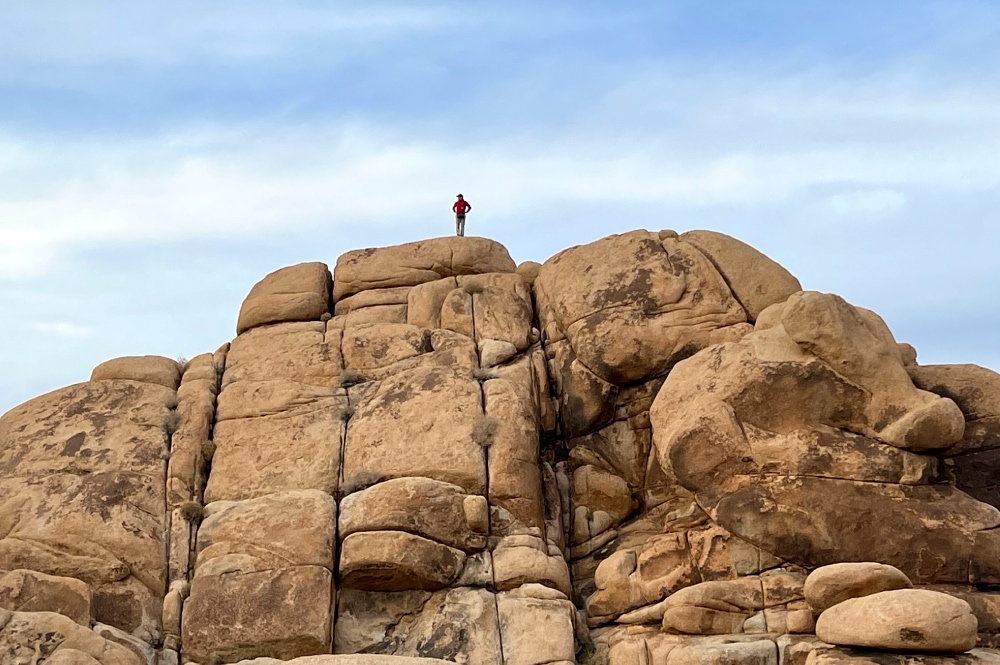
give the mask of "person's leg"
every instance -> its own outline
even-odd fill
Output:
[[[455,221],[456,227],[455,225],[456,231],[456,236],[460,236],[461,234],[461,217],[458,215],[456,215]]]
[[[463,215],[461,219],[461,231],[460,235],[464,237],[465,229],[466,217]]]

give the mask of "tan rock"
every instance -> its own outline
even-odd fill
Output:
[[[469,553],[485,548],[488,532],[488,506],[484,497],[466,494],[461,487],[427,478],[409,477],[386,481],[345,497],[341,503],[340,526],[340,537],[345,538],[357,532],[397,530],[419,535]]]
[[[157,650],[152,646],[146,642],[110,625],[98,623],[93,626],[93,630],[96,634],[110,642],[117,644],[131,651],[145,663],[154,663],[157,659]]]
[[[316,565],[332,570],[334,565],[336,505],[331,496],[318,490],[292,490],[243,501],[217,501],[206,506],[204,518],[198,531],[197,544],[198,551],[196,577],[270,570],[296,565]]]
[[[337,301],[333,313],[337,315],[347,315],[353,311],[371,307],[389,305],[407,305],[411,287],[404,287],[365,290],[355,295]]]
[[[340,331],[327,331],[324,322],[285,323],[252,330],[235,338],[228,354],[223,382],[224,387],[240,381],[266,381],[286,379],[317,386],[337,386],[343,366],[340,350]]]
[[[842,563],[825,566],[815,569],[806,579],[804,591],[806,600],[815,611],[821,612],[848,599],[866,596],[879,592],[913,587],[911,581],[898,568],[878,563],[869,562],[865,563]]]
[[[344,317],[344,328],[349,329],[356,326],[369,325],[398,325],[407,323],[407,307],[404,303],[399,305],[377,305],[353,310]]]
[[[225,420],[216,425],[214,433],[215,452],[212,461],[212,469],[205,491],[205,502],[242,500],[291,489],[317,489],[332,495],[336,493],[341,449],[341,415],[347,407],[347,399],[340,397],[315,400],[309,404],[278,414],[262,417]]]
[[[763,588],[759,578],[749,577],[736,580],[704,582],[677,591],[666,600],[663,621],[663,631],[678,634],[715,635],[744,632],[744,624],[750,617],[764,608]]]
[[[524,261],[517,265],[516,273],[524,279],[528,284],[533,284],[538,275],[541,265],[541,264],[535,261]]]
[[[332,615],[331,574],[326,568],[315,566],[299,566],[291,568],[242,574],[196,577],[192,582],[191,595],[185,604],[183,615],[183,647],[186,658],[207,664],[228,662],[260,656],[269,656],[285,660],[304,655],[330,652]],[[268,607],[268,612],[260,612],[261,607]]]
[[[803,292],[794,295],[775,309],[757,329],[767,329],[777,324],[803,349],[837,371],[842,376],[869,391],[871,399],[866,408],[867,419],[865,432],[897,447],[915,451],[947,448],[960,440],[964,432],[964,418],[955,403],[914,387],[909,378],[890,333],[883,322],[873,313],[855,308],[837,296],[812,292]]]
[[[629,485],[630,490],[637,489],[643,485],[651,446],[651,433],[649,427],[634,428],[629,420],[617,420],[587,435],[571,439],[566,443],[570,448],[571,459],[587,463],[593,460],[585,455],[594,454],[600,461],[600,465],[609,468]]]
[[[544,522],[544,506],[539,458],[539,419],[530,362],[521,361],[502,377],[484,382],[482,390],[486,414],[495,424],[495,431],[486,452],[489,460],[489,496],[491,505],[503,507],[522,524],[529,527],[541,527]]]
[[[527,349],[532,343],[531,336],[533,313],[530,301],[526,302],[514,289],[488,286],[472,294],[473,304],[475,338],[477,342],[487,339],[494,339],[509,342],[519,351]]]
[[[419,536],[399,531],[354,532],[342,541],[340,563],[340,584],[342,588],[375,591],[431,590],[444,588],[456,580],[461,573],[466,557],[464,552]]]
[[[343,350],[345,365],[349,368],[363,372],[384,367],[432,351],[430,331],[405,324],[369,324],[351,327],[345,330],[343,341]]]
[[[343,396],[341,388],[316,386],[285,379],[260,381],[241,381],[229,385],[219,396],[216,417],[217,422],[263,416],[294,414],[300,408],[314,408],[319,401]]]
[[[117,358],[106,361],[94,368],[90,381],[113,380],[123,380],[154,384],[163,386],[172,390],[176,390],[180,384],[181,376],[181,368],[175,360],[160,356],[149,355],[145,356],[130,356]]]
[[[918,583],[955,583],[968,577],[967,565],[992,567],[986,550],[987,530],[1000,523],[1000,513],[947,486],[896,484],[926,482],[933,477],[934,463],[921,456],[865,453],[879,448],[853,435],[865,431],[872,440],[885,431],[871,422],[871,390],[859,386],[790,340],[777,314],[808,294],[798,294],[758,319],[758,330],[737,343],[712,347],[677,365],[666,380],[649,413],[660,466],[670,469],[681,485],[694,492],[717,524],[768,553],[807,568],[845,561],[879,561],[896,566]],[[927,413],[920,391],[901,383],[885,383],[879,400],[894,399],[905,408],[910,398],[917,400],[916,413]],[[851,319],[868,349],[888,349],[879,334],[869,333],[870,319],[858,314]],[[901,427],[909,421],[918,433],[924,426],[904,416],[891,425],[907,446],[924,436],[907,434]],[[932,565],[926,560],[917,567],[914,551],[940,552]],[[828,331],[844,330],[833,317]],[[831,303],[826,312],[840,311],[840,305]],[[878,519],[857,519],[862,514],[879,515]],[[929,405],[945,402],[931,395]]]
[[[643,380],[665,373],[675,362],[708,345],[712,331],[746,321],[746,315],[711,262],[690,244],[674,239],[659,240],[656,235],[643,231],[635,231],[566,250],[544,262],[535,284],[536,296],[546,304],[539,311],[551,314],[583,364],[606,381],[619,384]]]
[[[473,295],[460,288],[456,288],[445,297],[441,310],[441,328],[457,333],[474,340],[475,336],[474,305]]]
[[[509,591],[530,583],[536,583],[560,591],[568,597],[571,593],[570,575],[565,559],[561,556],[549,556],[546,551],[537,547],[523,546],[505,546],[502,541],[493,552],[494,582],[498,590]],[[540,547],[544,549],[544,542],[538,539]]]
[[[87,627],[81,626],[68,617],[50,612],[14,612],[0,608],[0,654],[11,664],[39,662],[38,657],[43,654],[49,655],[44,662],[65,665],[146,665],[141,659],[129,650],[99,636]]]
[[[288,665],[442,665],[451,661],[432,658],[412,657],[392,655],[360,654],[322,655],[308,656],[285,661],[266,658],[240,661],[240,665]]]
[[[167,446],[164,423],[175,392],[157,384],[116,380],[77,384],[27,402],[0,418],[0,559],[0,570],[30,569],[44,574],[79,579],[91,586],[95,619],[151,640],[159,634],[160,601],[167,582],[164,535],[166,527],[164,482]]]
[[[204,353],[189,359],[182,369],[182,384],[186,384],[194,381],[204,381],[217,382],[218,376],[218,367],[215,362],[214,354],[210,353]]]
[[[433,658],[432,663],[455,662],[473,665],[502,665],[495,595],[482,589],[453,588],[432,593],[424,591],[390,592],[372,592],[344,589],[339,594],[339,608],[334,651],[339,654],[360,654],[356,656],[343,655],[333,664],[366,665],[365,658],[378,659],[392,658],[391,662],[375,660],[373,665],[403,665],[429,662],[415,657]],[[365,655],[377,653],[385,656]]]
[[[382,480],[410,476],[425,477],[458,485],[470,494],[485,494],[486,476],[484,451],[471,439],[475,421],[482,413],[480,389],[475,381],[446,368],[426,367],[403,371],[384,380],[364,397],[358,405],[348,427],[343,474],[346,493]]]
[[[966,420],[964,438],[946,452],[952,458],[947,462],[949,474],[956,486],[981,501],[1000,507],[1000,485],[997,480],[1000,463],[1000,381],[1000,374],[974,365],[914,365],[906,367],[916,387],[955,401],[962,411]]]
[[[447,297],[458,288],[458,283],[454,276],[424,283],[410,289],[407,301],[407,323],[419,327],[431,329],[437,329],[442,327],[442,308]]]
[[[618,476],[591,465],[585,465],[575,470],[573,476],[574,506],[587,508],[588,529],[583,532],[574,529],[572,543],[577,544],[595,536],[620,523],[637,508],[637,504],[626,481]],[[598,516],[601,512],[607,517],[602,524],[598,520]]]
[[[903,653],[869,652],[850,649],[834,648],[818,648],[810,653],[805,665],[995,665],[1000,664],[1000,656],[994,652],[975,650],[960,655],[926,654],[907,652]]]
[[[774,643],[768,639],[742,642],[714,642],[710,641],[680,644],[670,651],[665,665],[778,665],[777,651]]]
[[[564,600],[544,600],[513,596],[508,593],[498,593],[497,598],[500,629],[505,665],[539,665],[561,661],[575,662],[574,623],[575,610],[571,602]]]
[[[68,617],[89,629],[93,616],[90,586],[74,578],[52,576],[30,570],[18,569],[0,576],[0,607],[16,612],[54,612]]]
[[[518,351],[517,347],[513,344],[507,341],[492,339],[484,339],[478,343],[480,363],[483,368],[490,367],[502,364],[517,355]]]
[[[779,664],[784,665],[805,665],[812,652],[818,649],[829,648],[827,644],[812,635],[783,635],[774,640],[778,648]]]
[[[600,378],[579,361],[567,340],[546,345],[546,352],[549,358],[548,365],[549,378],[553,382],[559,402],[559,416],[562,434],[567,438],[576,437],[589,432],[610,421],[614,415],[614,407],[618,387]]]
[[[854,646],[895,650],[959,653],[972,649],[976,645],[977,622],[968,603],[943,593],[919,589],[899,589],[846,600],[824,611],[816,624],[817,637],[825,642],[840,646]]]
[[[315,262],[285,267],[271,273],[255,284],[242,304],[237,325],[237,335],[256,327],[281,322],[317,320],[330,310],[331,277],[327,265]]]
[[[447,277],[494,272],[514,272],[516,266],[503,246],[489,239],[474,237],[443,237],[376,249],[355,250],[344,254],[338,259],[334,274],[333,294],[336,301],[368,289],[418,285]]]
[[[783,302],[792,294],[802,290],[799,281],[784,268],[754,248],[722,233],[703,230],[696,230],[681,234],[680,239],[693,245],[708,257],[723,277],[737,299],[747,312],[750,322],[755,321],[760,312],[772,304]]]

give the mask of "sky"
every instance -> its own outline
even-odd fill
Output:
[[[921,363],[972,362],[1000,370],[1000,5],[994,1],[852,0],[657,1],[349,2],[0,0],[0,413],[40,393],[89,378],[91,367],[110,357],[141,354],[193,357],[233,338],[240,303],[255,282],[278,267],[316,259],[332,265],[348,249],[392,244],[453,233],[450,205],[459,190],[473,203],[467,233],[499,239],[517,261],[544,260],[561,249],[632,229],[714,229],[749,242],[793,272],[807,289],[833,292],[881,314],[899,339],[916,345]]]

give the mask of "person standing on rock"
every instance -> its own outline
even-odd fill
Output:
[[[464,236],[466,212],[471,211],[471,206],[464,198],[462,194],[457,194],[457,200],[453,206],[453,211],[456,215],[456,236]]]

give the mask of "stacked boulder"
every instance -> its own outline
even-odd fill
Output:
[[[915,589],[907,576],[895,567],[876,563],[840,563],[818,568],[807,577],[804,589],[807,602],[819,616],[816,626],[816,635],[822,641],[840,648],[819,650],[809,658],[812,663],[862,662],[867,656],[857,648],[936,654],[962,654],[976,646],[978,621],[968,603],[951,595],[928,589]],[[911,653],[907,662],[921,662],[921,658]]]
[[[565,250],[543,263],[515,263],[501,245],[485,238],[443,238],[343,254],[333,270],[318,262],[281,268],[254,285],[240,310],[235,340],[187,362],[155,357],[119,358],[96,367],[90,381],[30,401],[0,418],[0,663],[23,665],[431,665],[449,662],[465,665],[788,665],[1000,663],[990,648],[1000,646],[1000,375],[975,365],[923,366],[877,315],[831,294],[804,291],[794,276],[758,251],[721,233],[634,231]]]

